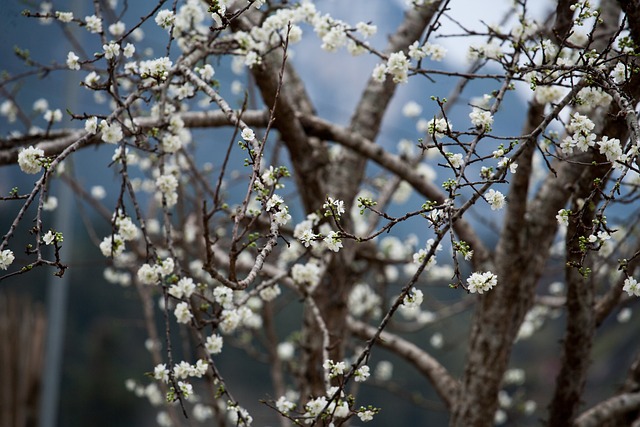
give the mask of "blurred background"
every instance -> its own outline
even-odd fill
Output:
[[[52,270],[44,268],[0,282],[0,403],[0,426],[156,426],[156,410],[146,399],[136,396],[149,381],[144,375],[154,367],[145,343],[147,336],[139,297],[134,288],[110,284],[101,276],[107,264],[96,245],[96,236],[108,235],[111,226],[56,181],[49,192],[60,201],[49,225],[65,235],[62,260],[70,266],[63,278],[54,277]],[[308,89],[322,117],[346,124],[377,59],[366,56],[353,59],[345,51],[332,54],[321,51],[318,40],[311,37],[294,47],[291,56],[303,76],[311,76]],[[371,366],[383,361],[393,362],[393,380],[384,384],[373,380],[361,387],[361,401],[384,409],[368,426],[445,425],[447,413],[424,379],[383,349],[374,350]],[[512,364],[524,373],[527,383],[516,382],[507,388],[513,401],[509,425],[537,425],[556,372],[558,348],[548,343],[557,343],[562,337],[563,317],[539,325],[538,333],[516,345]],[[70,46],[59,22],[43,23],[20,16],[23,9],[40,10],[40,4],[17,0],[0,0],[0,69],[14,75],[28,70],[14,53],[14,47],[29,50],[31,58],[46,64],[53,60],[63,65]],[[623,323],[610,318],[600,331],[603,336],[594,350],[590,391],[586,395],[587,404],[608,395],[625,373],[612,368],[628,365],[637,346],[638,320],[625,314]],[[226,347],[218,361],[218,368],[234,385],[234,393],[255,417],[255,426],[276,425],[276,419],[258,400],[272,397],[267,366],[241,350]],[[50,107],[80,111],[90,105],[94,114],[96,106],[89,92],[79,87],[77,74],[55,70],[44,79],[36,75],[4,88],[27,110],[39,98],[47,98]],[[409,84],[400,88],[386,117],[379,143],[393,151],[400,138],[416,139],[415,121],[401,115],[402,106],[413,100],[426,107],[431,95],[447,97],[455,80],[440,79],[434,82],[414,78]],[[466,312],[415,333],[410,337],[428,349],[456,376],[461,373],[471,312]],[[318,9],[353,23],[370,20],[378,25],[378,34],[371,42],[379,48],[402,18],[404,1],[348,1],[317,1]],[[114,206],[118,180],[109,168],[113,151],[105,147],[91,147],[75,154],[70,166],[86,189],[100,184],[106,190],[105,206]],[[496,133],[517,135],[521,126],[524,99],[514,93],[496,116]],[[0,172],[0,195],[6,195],[17,186],[21,195],[31,190],[35,176],[22,174],[17,167],[1,167]],[[503,18],[499,10],[481,11],[470,1],[452,1],[453,13],[465,26],[477,22],[479,13],[491,14],[486,20],[493,23]],[[233,75],[227,61],[215,67],[223,96],[240,103],[241,97],[232,94],[230,86],[235,79],[247,84],[247,77]],[[441,39],[451,54],[441,67],[452,69],[466,68],[465,48],[454,39]],[[93,13],[91,2],[76,0],[54,0],[52,10],[71,11],[80,18]],[[151,22],[143,27],[147,36],[142,44],[163,53],[167,36]],[[30,226],[28,214],[10,243],[19,266]],[[118,11],[127,5],[126,23],[147,14],[152,2],[128,2],[118,5]],[[462,294],[434,284],[427,295],[445,304],[458,302]],[[1,202],[0,229],[8,230],[20,202]],[[478,209],[475,223],[489,242],[495,237],[495,221],[483,217],[484,211]],[[285,310],[279,319],[285,337],[288,325],[297,324],[298,310]],[[83,40],[85,32],[73,25],[70,31],[89,52],[101,49],[94,41]],[[487,82],[473,82],[467,100],[491,91],[493,87]],[[453,123],[467,123],[468,106],[464,102],[450,114]],[[7,136],[12,130],[27,131],[0,117],[0,135]],[[546,13],[548,1],[531,5],[541,17]],[[393,229],[402,237],[414,231],[409,224]],[[523,410],[526,401],[539,405],[530,414]],[[12,410],[21,421],[10,425],[7,416]],[[544,286],[551,284],[560,271],[550,273]],[[33,116],[34,124],[45,127],[44,119]],[[94,231],[88,231],[84,224],[93,223]],[[125,387],[132,380],[141,387]],[[425,111],[422,116],[433,117],[434,112]]]

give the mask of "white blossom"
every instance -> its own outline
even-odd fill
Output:
[[[281,290],[279,286],[278,285],[274,285],[261,289],[259,292],[259,296],[265,301],[273,301],[277,296],[281,294]]]
[[[120,21],[119,21],[109,25],[108,29],[109,33],[115,37],[119,37],[125,33],[126,27],[124,23]]]
[[[93,116],[91,117],[85,121],[85,131],[91,134],[96,134],[98,131],[98,122],[97,117]]]
[[[90,15],[92,16],[86,16],[85,18],[86,26],[89,32],[94,33],[101,33],[102,31],[102,23],[101,19],[94,15]]]
[[[363,382],[367,380],[369,378],[370,374],[370,370],[369,366],[365,365],[364,365],[360,367],[354,372],[354,378],[356,382]]]
[[[55,14],[57,19],[62,22],[65,23],[71,22],[74,18],[74,17],[72,12],[66,12],[56,11]]]
[[[124,135],[123,134],[121,126],[116,122],[112,122],[110,125],[106,120],[102,120],[100,128],[102,134],[101,137],[102,141],[112,144],[115,144],[122,140]]]
[[[636,280],[632,277],[627,277],[624,282],[623,287],[623,291],[627,292],[629,296],[640,296],[640,286]]]
[[[138,269],[137,273],[137,277],[138,281],[142,284],[146,284],[150,285],[159,283],[159,278],[157,270],[150,265],[145,263]]]
[[[304,265],[300,264],[296,264],[292,267],[291,272],[292,278],[297,284],[310,286],[311,287],[317,285],[320,279],[320,269],[317,264],[311,262]]]
[[[178,323],[184,324],[189,323],[193,316],[189,308],[189,304],[186,302],[178,303],[174,311],[174,314]]]
[[[485,111],[481,109],[474,107],[469,115],[472,123],[475,127],[480,129],[484,131],[490,131],[494,120],[493,117],[489,111]]]
[[[124,250],[125,246],[125,242],[123,238],[118,234],[114,234],[109,236],[105,237],[99,245],[100,250],[105,257],[112,257],[116,258],[122,254]]]
[[[54,242],[55,238],[55,234],[53,231],[49,230],[42,238],[42,240],[45,244],[46,245],[50,245]]]
[[[221,353],[223,345],[223,337],[217,334],[214,334],[207,337],[205,344],[205,348],[209,354],[217,354]]]
[[[31,146],[25,149],[21,149],[18,155],[18,162],[20,169],[24,172],[28,174],[34,174],[39,173],[42,168],[42,161],[44,158],[44,152],[42,149]]]
[[[467,289],[472,293],[476,293],[482,294],[497,285],[497,276],[489,271],[483,273],[477,272],[472,273],[470,277],[467,280]]]
[[[156,14],[155,21],[157,25],[164,29],[169,29],[174,24],[175,20],[175,15],[173,11],[166,9],[162,9]]]
[[[409,61],[404,52],[400,51],[401,52],[395,52],[390,54],[386,66],[386,73],[392,75],[394,83],[405,83],[408,81]]]
[[[135,46],[131,43],[127,43],[123,49],[123,54],[125,58],[129,58],[133,57],[134,54],[136,49],[135,50]]]
[[[15,259],[15,257],[12,251],[8,249],[7,249],[0,251],[0,269],[5,270],[7,270],[10,265],[12,264]]]
[[[120,45],[116,43],[112,42],[108,44],[104,44],[103,47],[104,55],[106,59],[112,59],[118,56],[120,51]]]
[[[293,357],[295,352],[295,348],[293,344],[287,341],[286,341],[279,344],[278,344],[277,348],[277,352],[278,356],[281,360],[286,361],[292,360]]]
[[[286,414],[295,409],[296,405],[296,404],[288,400],[285,396],[281,396],[275,403],[276,407],[280,413]]]
[[[422,113],[422,108],[417,102],[413,101],[409,101],[403,106],[402,110],[402,114],[406,117],[412,118],[417,117]]]
[[[503,208],[505,204],[505,196],[501,192],[491,189],[486,192],[484,196],[487,201],[490,205],[492,210],[499,210]]]
[[[61,111],[60,109],[50,110],[50,109],[45,112],[43,116],[44,120],[51,123],[55,122],[59,122],[61,121],[63,116]]]
[[[78,70],[80,69],[79,58],[74,52],[70,51],[69,53],[68,51],[66,63],[68,68],[74,70]]]
[[[166,364],[159,364],[154,367],[154,372],[153,374],[154,378],[165,383],[168,383],[169,379],[169,371],[166,366]]]

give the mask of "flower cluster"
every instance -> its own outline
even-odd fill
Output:
[[[503,208],[505,204],[506,199],[504,195],[500,192],[493,189],[489,189],[485,194],[484,197],[490,205],[491,210],[499,210]]]
[[[474,107],[469,115],[470,120],[474,126],[482,131],[489,132],[494,121],[493,117],[489,111],[486,111],[476,107]]]
[[[162,261],[154,265],[153,266],[147,263],[143,264],[137,271],[137,279],[141,284],[154,285],[159,284],[162,278],[171,274],[176,266],[172,258],[167,258]]]
[[[497,285],[497,276],[489,271],[483,273],[475,272],[467,279],[467,290],[471,293],[477,293],[482,294],[490,290]]]
[[[395,52],[390,54],[386,64],[379,64],[374,68],[372,76],[377,81],[384,82],[387,74],[392,76],[394,83],[406,83],[408,80],[408,75],[410,63],[404,52],[400,51],[401,52]]]
[[[366,314],[370,314],[374,317],[378,317],[381,312],[381,307],[382,299],[368,284],[360,283],[355,285],[349,295],[347,303],[350,314],[356,317],[360,317]]]
[[[426,43],[421,46],[419,42],[415,41],[412,45],[410,45],[408,53],[410,58],[417,60],[420,60],[427,57],[434,61],[442,61],[446,55],[447,51],[443,46],[435,44],[430,43]]]
[[[265,208],[267,212],[271,212],[273,216],[273,220],[280,226],[286,225],[291,219],[288,206],[284,204],[284,200],[279,195],[273,194],[270,199],[266,203]]]
[[[28,174],[35,174],[39,173],[42,168],[44,157],[44,152],[42,149],[31,146],[25,149],[21,149],[18,155],[18,165],[22,171]]]
[[[310,262],[305,264],[296,264],[292,267],[291,271],[291,275],[294,282],[300,285],[304,285],[312,288],[318,284],[320,280],[320,267],[314,262]]]

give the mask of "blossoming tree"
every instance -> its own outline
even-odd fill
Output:
[[[64,275],[65,236],[49,226],[53,198],[47,194],[52,181],[63,180],[112,227],[98,246],[109,264],[103,275],[112,283],[135,287],[145,308],[153,366],[147,397],[158,406],[161,425],[184,425],[187,417],[215,425],[250,425],[254,416],[234,391],[234,381],[216,365],[230,338],[241,334],[256,340],[269,365],[274,397],[264,396],[263,410],[278,414],[282,425],[342,425],[350,419],[375,422],[378,411],[358,395],[359,385],[373,376],[382,385],[389,380],[390,362],[370,363],[382,347],[420,372],[449,412],[450,426],[481,426],[505,421],[509,398],[502,389],[522,375],[508,368],[515,342],[532,334],[540,320],[551,313],[564,313],[566,324],[560,351],[555,387],[546,402],[524,401],[523,411],[545,419],[550,426],[630,425],[640,412],[640,360],[637,355],[622,386],[588,408],[582,402],[597,330],[609,316],[634,303],[640,289],[634,277],[639,259],[637,214],[639,128],[636,108],[640,91],[637,55],[640,50],[640,1],[550,1],[548,17],[532,16],[526,1],[512,2],[501,24],[469,29],[455,20],[455,0],[409,0],[401,22],[384,43],[376,40],[376,23],[343,21],[322,12],[322,2],[246,0],[150,2],[143,17],[132,16],[116,1],[94,2],[95,12],[88,17],[44,3],[41,10],[24,11],[24,16],[84,31],[87,46],[70,37],[68,54],[49,65],[17,49],[26,71],[1,77],[1,113],[14,130],[0,140],[0,161],[36,178],[32,192],[15,189],[2,197],[3,203],[20,204],[0,244],[1,281],[43,267]],[[296,71],[295,46],[308,38],[328,52],[343,51],[376,59],[362,78],[363,88],[348,121],[341,123],[321,117],[307,88],[314,75]],[[406,334],[471,309],[464,371],[457,376],[430,353],[430,347]],[[18,86],[34,74],[71,73],[97,102],[74,112],[63,100],[39,99],[33,105],[40,122],[18,100]],[[113,145],[112,169],[118,178],[114,204],[103,201],[104,188],[85,189],[65,165],[80,149]],[[400,110],[415,126],[412,139],[391,143],[383,132],[396,92],[413,81],[450,82],[449,97],[418,93]],[[300,305],[297,333],[283,337],[275,325],[282,305]],[[446,43],[454,36],[468,48],[468,62],[446,66]],[[16,229],[29,218],[33,211],[36,219],[25,257],[14,244]],[[191,350],[182,361],[173,355],[170,330],[186,329]],[[144,33],[161,27],[166,48],[160,53],[145,49]],[[514,132],[505,105],[511,99],[526,99],[519,112],[523,128]],[[239,83],[216,79],[225,67],[249,78],[247,87]],[[439,303],[433,293],[439,286],[459,300],[453,305]],[[431,346],[440,347],[447,336],[444,330],[431,337]],[[201,129],[226,128],[229,133],[204,134]],[[473,93],[471,81],[482,82],[483,93]],[[446,21],[457,23],[455,34],[444,30]],[[164,318],[165,331],[156,330],[155,317]],[[492,229],[474,215],[492,219]]]

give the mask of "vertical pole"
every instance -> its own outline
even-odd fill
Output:
[[[70,272],[68,271],[61,278],[53,276],[48,280],[47,303],[47,314],[48,320],[43,375],[43,382],[39,415],[39,427],[54,427],[58,425],[58,413],[63,354],[66,317],[67,298]],[[66,185],[60,185],[58,191],[58,207],[55,212],[54,229],[63,233],[66,250],[61,251],[62,263],[68,261],[68,252],[73,246],[73,223],[71,219],[73,212],[70,205],[74,202],[72,190]],[[74,110],[78,105],[78,83],[74,79],[75,74],[67,73],[65,84],[65,100],[69,109]],[[77,13],[83,8],[80,0],[70,0],[68,9]]]

